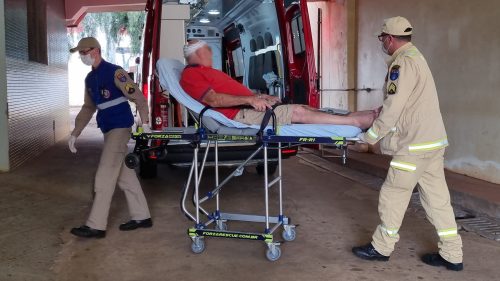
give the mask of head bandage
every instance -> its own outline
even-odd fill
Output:
[[[183,47],[184,57],[187,58],[194,53],[199,49],[205,46],[207,46],[207,43],[204,41],[200,40],[195,43],[191,44],[187,44]]]

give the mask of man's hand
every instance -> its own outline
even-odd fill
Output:
[[[259,97],[266,100],[267,101],[273,105],[280,104],[281,102],[281,101],[278,97],[274,96],[272,96],[265,94],[260,94]]]
[[[263,98],[261,98],[257,95],[250,98],[249,103],[256,111],[263,112],[267,110],[268,109],[272,109],[272,107],[273,103],[272,103],[267,100]]]
[[[68,141],[69,150],[73,153],[76,153],[77,151],[76,147],[75,149],[75,144],[77,137],[76,137],[72,135],[71,135]]]

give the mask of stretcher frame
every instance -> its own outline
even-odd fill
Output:
[[[160,59],[157,64],[159,74],[163,73],[163,78],[159,75],[160,84],[192,113],[197,114],[198,128],[170,128],[163,132],[157,132],[146,134],[137,134],[132,137],[137,140],[134,154],[140,154],[142,150],[152,150],[146,145],[149,140],[175,141],[182,140],[189,140],[193,145],[193,157],[188,178],[182,193],[181,208],[186,217],[194,222],[194,227],[188,228],[188,234],[191,239],[191,250],[195,253],[202,253],[205,248],[205,237],[215,237],[262,241],[267,245],[266,256],[270,261],[278,260],[281,255],[280,242],[276,240],[275,235],[280,227],[284,228],[280,234],[285,241],[293,241],[296,237],[295,225],[291,224],[291,219],[284,215],[283,205],[282,156],[281,150],[286,147],[295,146],[303,144],[328,144],[344,150],[343,160],[345,164],[347,145],[359,139],[354,138],[306,136],[287,136],[277,134],[276,117],[270,110],[273,127],[266,127],[269,120],[269,115],[263,121],[259,129],[253,128],[240,131],[242,127],[234,122],[225,122],[217,118],[226,118],[219,113],[212,116],[207,116],[208,120],[215,121],[216,125],[212,124],[205,127],[203,123],[204,119],[203,115],[207,108],[201,108],[201,105],[186,93],[179,84],[180,72],[186,67],[178,61],[170,59]],[[220,192],[224,185],[240,173],[243,168],[261,151],[263,151],[264,177],[264,192],[265,210],[264,215],[226,213],[221,211],[220,200]],[[218,152],[219,144],[226,142],[244,142],[258,144],[258,148],[247,159],[243,161],[224,179],[219,180],[219,161]],[[215,187],[209,192],[200,197],[200,184],[202,180],[208,153],[210,149],[214,149],[215,155]],[[260,223],[265,223],[263,232],[231,231],[227,229],[227,221],[238,221]],[[274,217],[270,215],[269,190],[278,185],[278,210]],[[277,158],[277,175],[270,180],[269,175],[269,149],[278,149]],[[193,201],[194,211],[189,211],[186,204],[190,188],[193,188]],[[205,210],[202,205],[211,199],[215,199],[215,209],[210,211]],[[201,148],[205,150],[200,159],[198,155]],[[220,130],[216,127],[222,128],[231,130]],[[205,128],[212,128],[211,133]]]
[[[205,237],[232,238],[246,240],[262,241],[267,245],[266,258],[271,261],[277,261],[281,256],[280,241],[275,239],[275,235],[279,228],[283,227],[281,237],[286,241],[293,241],[296,237],[295,225],[291,224],[291,219],[284,215],[283,204],[283,182],[281,149],[304,144],[326,144],[345,150],[348,145],[360,140],[356,138],[336,137],[319,137],[315,136],[307,137],[282,136],[276,135],[274,129],[267,129],[265,135],[262,128],[257,135],[239,135],[206,133],[205,128],[170,128],[162,132],[144,133],[134,133],[132,137],[136,141],[135,154],[141,153],[145,148],[141,143],[152,140],[173,141],[190,141],[193,145],[193,157],[188,178],[182,192],[181,208],[186,217],[196,223],[187,231],[191,241],[191,251],[198,254],[203,252],[205,248]],[[220,204],[220,192],[223,186],[233,178],[239,175],[244,168],[262,149],[264,156],[264,195],[265,215],[229,213],[222,212]],[[225,178],[221,182],[219,175],[218,147],[220,142],[235,142],[256,143],[260,144],[254,153],[241,163]],[[214,149],[215,157],[215,188],[200,197],[200,185],[206,165],[207,154],[212,147]],[[266,228],[261,232],[252,232],[228,230],[227,221],[238,221],[258,223],[264,223]],[[277,175],[270,180],[268,173],[268,149],[278,149],[278,156]],[[269,209],[269,192],[276,184],[278,188],[278,214],[271,216]],[[193,182],[193,198],[194,212],[190,212],[185,204]],[[215,198],[215,210],[209,211],[203,208],[202,204]],[[202,148],[202,144],[205,144],[202,159],[199,159],[198,154]],[[206,216],[205,220],[200,219],[202,215]],[[270,144],[276,144],[276,147],[270,147]]]

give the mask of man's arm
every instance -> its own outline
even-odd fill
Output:
[[[202,102],[212,107],[233,107],[245,105],[249,105],[253,107],[256,111],[264,111],[269,108],[270,110],[276,102],[271,101],[259,95],[245,96],[238,96],[215,92],[212,88],[202,97]]]
[[[71,134],[73,136],[78,137],[90,121],[93,115],[97,109],[88,92],[86,88],[85,90],[84,97],[84,103],[80,111],[76,117],[75,122],[75,127]]]
[[[139,88],[130,77],[126,71],[120,68],[120,69],[116,70],[114,80],[116,86],[121,90],[125,97],[135,103],[140,115],[141,121],[144,125],[149,123],[149,108],[146,100],[143,94]]]
[[[401,115],[410,95],[414,89],[417,79],[418,71],[414,62],[407,58],[403,58],[403,59],[393,64],[390,71],[395,71],[394,68],[397,68],[398,75],[392,75],[392,76],[387,83],[387,97],[384,101],[382,109],[379,116],[368,131],[363,137],[363,140],[371,144],[376,143],[390,132],[396,125]]]

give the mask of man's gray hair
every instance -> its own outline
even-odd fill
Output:
[[[198,40],[190,42],[188,44],[184,45],[183,50],[184,56],[186,59],[191,55],[201,48],[208,45],[205,41],[201,40]]]

